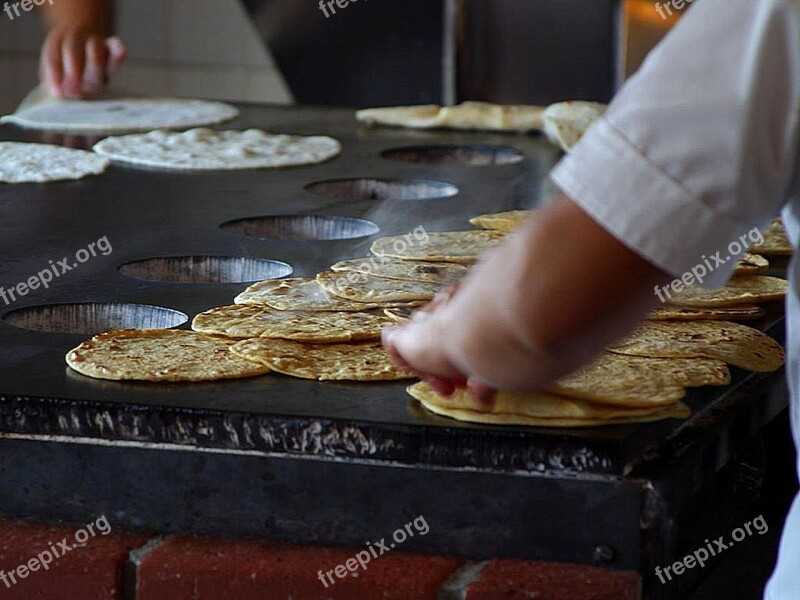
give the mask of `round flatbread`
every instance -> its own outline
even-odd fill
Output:
[[[769,261],[761,255],[747,252],[743,255],[737,264],[734,271],[734,275],[750,275],[759,273],[768,269],[770,265]]]
[[[265,305],[278,310],[335,311],[362,311],[396,306],[403,307],[416,306],[420,303],[391,303],[353,302],[327,293],[315,279],[303,278],[289,278],[280,280],[266,280],[252,285],[234,299],[235,304],[248,304]]]
[[[763,233],[763,242],[760,244],[751,248],[751,252],[762,255],[771,256],[788,256],[794,253],[793,247],[789,239],[781,218],[776,218],[772,222]]]
[[[381,278],[369,274],[353,272],[347,273],[331,271],[325,271],[317,275],[317,281],[323,289],[332,295],[348,300],[360,302],[375,302],[384,305],[388,302],[430,301],[442,287],[440,284],[425,282]]]
[[[453,263],[391,260],[382,260],[376,257],[367,257],[340,261],[331,266],[331,271],[363,273],[387,279],[393,279],[405,281],[415,281],[435,283],[442,285],[449,285],[457,283],[466,276],[469,270],[466,266]]]
[[[785,298],[788,288],[787,281],[781,278],[758,275],[740,275],[731,278],[723,288],[716,290],[709,290],[696,286],[686,286],[680,292],[674,293],[666,300],[670,304],[692,307],[725,307],[762,302],[781,301]]]
[[[625,423],[638,423],[670,418],[685,418],[691,413],[685,404],[678,402],[646,408],[609,407],[546,393],[522,393],[498,392],[491,407],[479,407],[466,390],[458,390],[448,397],[441,396],[425,383],[421,382],[407,388],[408,393],[429,410],[437,414],[464,421],[506,425],[522,425],[564,427],[600,426]]]
[[[531,105],[501,105],[485,102],[467,101],[454,106],[424,105],[374,108],[361,110],[356,113],[357,120],[370,125],[382,125],[422,129],[440,128],[462,130],[478,130],[523,132],[542,129],[543,107]]]
[[[256,129],[241,131],[216,131],[204,128],[198,128],[179,133],[165,130],[158,130],[143,134],[134,134],[107,138],[94,145],[94,151],[113,160],[141,166],[177,170],[230,170],[287,167],[320,163],[338,155],[342,149],[338,140],[325,136],[306,137],[272,134]]]
[[[667,358],[678,357],[695,357],[714,358],[744,369],[759,372],[771,372],[781,367],[785,361],[784,351],[780,344],[759,330],[736,323],[720,321],[694,321],[690,322],[668,321],[648,321],[630,336],[608,347],[611,352],[638,356]]]
[[[598,102],[576,101],[567,101],[550,105],[545,110],[543,116],[544,132],[548,139],[553,143],[561,147],[565,152],[569,152],[578,142],[591,125],[605,113],[607,106]]]
[[[381,258],[386,257],[406,260],[471,264],[478,260],[481,254],[500,243],[504,236],[502,232],[485,230],[438,232],[427,233],[424,240],[418,240],[410,235],[385,237],[375,240],[371,247],[371,252]]]
[[[230,349],[236,340],[182,330],[145,329],[141,330],[122,330],[103,333],[84,342],[66,354],[67,365],[81,374],[97,379],[172,382],[192,382],[251,377],[268,373],[269,369],[261,363],[246,360],[231,353]]]
[[[700,358],[650,358],[617,354],[605,352],[591,365],[574,373],[550,386],[549,391],[556,394],[611,406],[638,407],[649,407],[671,404],[685,396],[684,387],[694,387],[708,385],[726,385],[730,383],[730,374],[726,363],[719,360]]]
[[[763,308],[757,305],[742,304],[731,307],[712,307],[708,308],[675,306],[665,304],[652,310],[648,316],[648,320],[671,320],[684,321],[707,320],[737,321],[758,319],[767,313]]]
[[[277,338],[316,343],[325,343],[380,339],[382,328],[395,323],[380,311],[363,312],[309,311],[285,311],[273,309],[265,306],[241,304],[214,308],[196,316],[192,323],[192,329],[199,332],[237,338]]]
[[[414,375],[394,366],[380,342],[368,342],[345,344],[324,344],[314,345],[282,340],[269,340],[258,338],[245,340],[236,344],[231,351],[246,359],[260,362],[274,371],[299,378],[326,381],[340,380],[361,381],[373,381],[407,379]]]
[[[4,117],[2,121],[28,128],[68,133],[111,134],[159,129],[180,129],[213,125],[235,118],[240,112],[232,106],[219,102],[200,100],[169,98],[120,98],[104,100],[63,100],[35,105]]]
[[[483,229],[507,232],[511,231],[516,228],[537,212],[534,210],[513,210],[504,212],[484,214],[474,217],[469,222],[476,227]]]
[[[89,175],[97,175],[103,173],[110,164],[109,160],[87,151],[71,149],[53,145],[29,143],[0,142],[0,182],[10,183],[43,182],[66,180],[77,180]]]

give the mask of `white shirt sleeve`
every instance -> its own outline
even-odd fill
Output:
[[[678,277],[713,256],[726,260],[724,266],[707,260],[714,267],[702,284],[721,286],[733,271],[738,253],[729,247],[747,234],[776,216],[790,193],[797,165],[800,94],[800,0],[697,0],[692,8],[619,92],[605,116],[589,129],[577,146],[550,174],[557,186],[617,238],[657,266]]]

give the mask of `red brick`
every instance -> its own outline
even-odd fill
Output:
[[[54,559],[47,570],[40,567],[37,571],[29,572],[24,579],[15,575],[16,583],[12,583],[8,574],[49,548],[51,544],[58,549],[58,542],[66,538],[69,545],[77,544],[74,537],[79,528],[65,526],[29,523],[0,520],[0,569],[6,573],[8,586],[0,580],[0,597],[4,600],[118,600],[122,598],[122,572],[130,550],[141,546],[147,541],[147,536],[112,532],[104,536],[96,529],[97,535],[88,538],[85,543]]]
[[[640,596],[640,578],[637,573],[630,571],[618,571],[583,565],[513,560],[494,560],[483,569],[478,580],[469,586],[467,600],[483,600],[528,599],[534,597],[538,600],[638,600]]]
[[[400,600],[435,599],[439,589],[449,575],[463,564],[463,559],[410,554],[394,551],[369,562],[366,570],[359,570],[340,579],[334,577],[335,583],[325,587],[318,577],[318,572],[332,570],[365,548],[309,548],[274,542],[241,541],[237,542],[184,536],[176,536],[169,539],[146,556],[139,565],[137,575],[137,600],[159,600],[185,598],[196,600],[284,600],[345,599],[350,600],[383,598]]]

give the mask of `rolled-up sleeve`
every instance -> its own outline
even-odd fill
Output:
[[[800,0],[696,0],[694,6],[620,91],[604,117],[591,127],[570,154],[550,174],[557,186],[617,238],[651,262],[677,277],[716,254],[729,260],[709,274],[703,285],[718,286],[725,282],[734,268],[736,254],[729,246],[776,215],[786,201],[796,176],[798,149],[798,108],[800,104]]]

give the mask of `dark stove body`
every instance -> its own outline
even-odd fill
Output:
[[[327,164],[287,170],[186,174],[113,166],[105,176],[75,182],[1,187],[0,285],[10,287],[105,235],[114,249],[108,256],[99,256],[1,310],[0,333],[0,514],[83,523],[105,513],[114,527],[164,532],[189,532],[281,538],[298,542],[357,545],[380,539],[421,514],[431,530],[404,543],[405,549],[462,554],[470,557],[507,556],[600,564],[652,573],[652,565],[665,565],[718,531],[718,535],[750,518],[727,488],[746,448],[787,404],[782,373],[758,375],[735,372],[733,387],[693,391],[687,400],[695,412],[691,420],[580,430],[483,426],[455,422],[426,413],[405,394],[405,383],[370,384],[318,383],[273,375],[241,381],[184,385],[125,383],[91,380],[68,370],[62,357],[86,336],[21,330],[4,320],[16,310],[53,303],[126,302],[168,307],[190,315],[231,301],[244,284],[194,285],[143,281],[122,276],[117,267],[147,257],[197,255],[263,257],[289,263],[297,276],[310,276],[341,258],[364,255],[372,238],[334,241],[267,240],[234,235],[219,225],[243,217],[308,213],[370,219],[382,229],[378,235],[403,233],[423,224],[429,231],[468,228],[467,218],[478,213],[536,206],[553,192],[545,177],[558,155],[538,136],[360,128],[349,110],[244,106],[233,128],[257,127],[297,134],[329,133],[343,141],[343,155]],[[381,201],[323,197],[305,188],[313,182],[354,177],[448,182],[460,192],[445,199]],[[493,166],[431,165],[389,161],[380,155],[391,147],[441,145],[510,145],[527,155],[520,163]],[[696,539],[682,528],[683,515],[700,510],[709,485],[721,496]],[[49,137],[3,126],[0,139],[36,141]],[[783,320],[774,316],[761,324],[780,340]],[[678,591],[657,584],[651,597],[670,597]],[[86,138],[54,140],[85,146]],[[688,586],[697,573],[689,573],[678,584]]]

